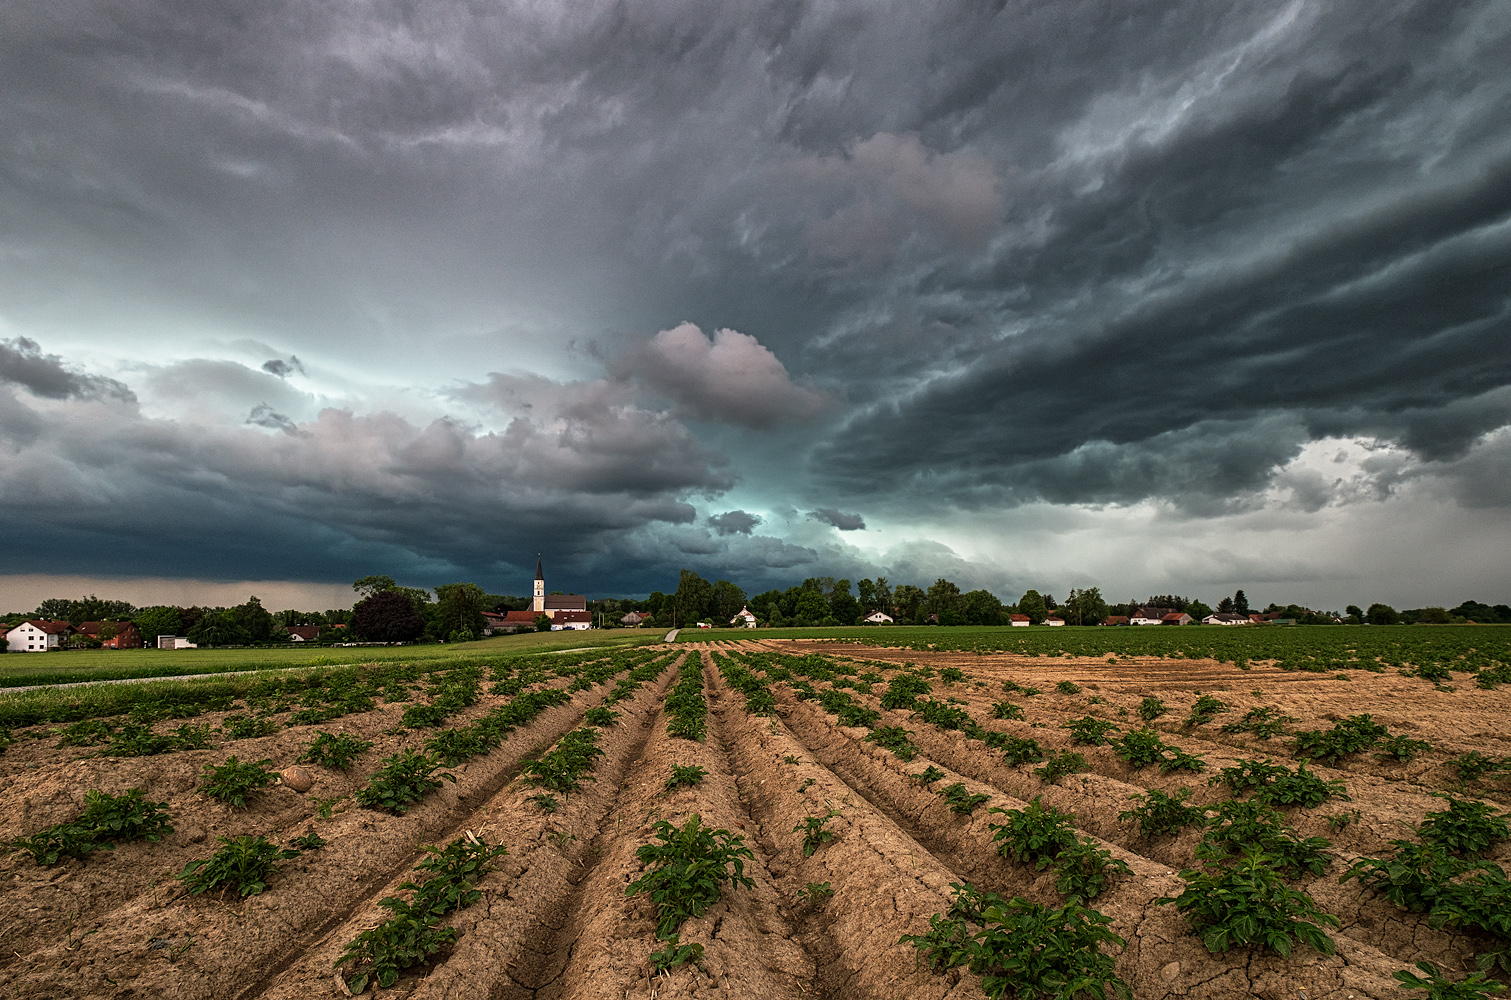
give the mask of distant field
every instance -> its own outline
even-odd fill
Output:
[[[642,645],[660,641],[666,632],[659,630],[615,630],[572,632],[524,633],[453,645],[425,645],[394,647],[338,647],[157,650],[84,650],[0,656],[0,688],[87,681],[144,678],[393,661],[412,662],[483,654],[520,653],[576,648]]]
[[[1456,670],[1511,663],[1511,625],[1382,626],[1199,626],[1089,627],[872,626],[815,628],[681,630],[678,642],[737,641],[743,639],[819,639],[831,642],[852,641],[875,646],[909,649],[1074,657],[1140,656],[1209,659],[1225,662],[1272,661],[1281,666],[1310,670],[1397,667],[1453,663]]]

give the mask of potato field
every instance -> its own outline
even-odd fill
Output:
[[[1139,997],[1399,998],[1491,996],[1511,972],[1511,723],[1504,656],[1469,645],[1432,664],[1326,652],[1327,669],[1193,656],[1057,655],[745,637],[699,643],[355,665],[226,685],[148,689],[99,716],[89,700],[61,701],[0,731],[0,997],[123,997],[749,998]]]

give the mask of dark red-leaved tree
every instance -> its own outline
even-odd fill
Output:
[[[350,628],[360,638],[370,641],[396,642],[413,640],[424,634],[425,624],[409,596],[393,591],[379,591],[357,603],[352,612]]]

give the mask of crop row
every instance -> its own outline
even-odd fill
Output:
[[[1320,927],[1338,924],[1305,891],[1284,885],[1287,879],[1318,876],[1328,867],[1326,838],[1298,836],[1276,807],[1309,808],[1331,799],[1349,797],[1341,780],[1320,778],[1306,768],[1306,758],[1336,759],[1390,741],[1384,728],[1364,716],[1344,720],[1331,730],[1299,735],[1296,748],[1303,760],[1295,771],[1272,762],[1240,760],[1210,779],[1235,794],[1252,793],[1252,799],[1227,799],[1204,808],[1184,804],[1191,791],[1182,787],[1172,796],[1156,789],[1136,797],[1140,806],[1119,816],[1138,824],[1144,837],[1164,835],[1189,825],[1205,831],[1195,847],[1196,866],[1181,872],[1188,888],[1179,895],[1154,901],[1179,907],[1213,953],[1253,943],[1287,955],[1294,939],[1331,953],[1332,942]],[[1052,922],[1071,941],[1080,933],[1065,922],[1094,920],[1094,912],[1076,909],[1106,881],[1117,862],[1097,855],[1091,842],[1075,847],[1072,816],[1041,807],[1036,797],[1026,810],[1010,811],[1010,823],[990,826],[1003,841],[1013,822],[1028,826],[1012,834],[1033,846],[1018,853],[1027,860],[1056,869],[1056,885],[1069,896],[1066,912],[1035,910],[1020,900],[989,899],[964,886],[955,908],[915,942],[938,968],[963,965],[1005,984],[1025,970],[981,957],[981,941],[1010,941],[1017,932],[1004,924]],[[1342,878],[1362,878],[1361,864],[1381,883],[1398,885],[1403,865],[1437,885],[1444,902],[1431,912],[1432,926],[1462,927],[1491,940],[1481,964],[1505,966],[1511,914],[1504,872],[1489,861],[1466,867],[1442,860],[1426,863],[1411,851],[1425,849],[1399,841],[1407,860],[1367,859],[1354,865]],[[881,697],[883,708],[910,711],[913,717],[942,731],[958,731],[1004,750],[1005,763],[1016,765],[1044,758],[1037,741],[1014,738],[983,728],[960,706],[965,700],[922,698],[931,686],[915,672],[899,670]],[[898,727],[878,727],[839,685],[869,689],[876,679],[819,656],[789,657],[755,654],[769,679],[787,679],[799,700],[813,699],[844,724],[871,725],[873,734]],[[1133,767],[1185,759],[1188,771],[1204,770],[1202,758],[1163,744],[1152,729],[1130,731],[1119,740],[1108,739],[1115,725],[1089,716],[1064,722],[1076,745],[1109,745]],[[1420,829],[1427,850],[1452,851],[1453,847],[1433,847],[1435,832],[1470,825],[1477,833],[1459,833],[1455,844],[1484,847],[1505,837],[1505,822],[1480,803],[1449,798],[1449,809],[1427,815]],[[956,812],[968,813],[986,798],[955,784],[940,793]],[[1199,701],[1187,725],[1204,725],[1223,709]],[[1000,719],[1022,718],[1009,703],[997,702],[994,714]],[[916,777],[926,785],[944,775],[931,766]],[[1474,872],[1466,889],[1450,889],[1467,871]],[[1062,776],[1040,767],[1035,773],[1049,783]],[[811,688],[814,679],[831,684],[821,691]],[[1419,897],[1413,909],[1428,911]]]

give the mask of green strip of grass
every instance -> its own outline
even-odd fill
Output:
[[[619,630],[592,630],[517,634],[452,645],[426,645],[395,647],[338,647],[157,650],[86,650],[0,656],[0,688],[195,675],[213,675],[233,672],[387,662],[416,662],[482,655],[515,654],[566,649],[632,646],[660,642],[663,631]]]

